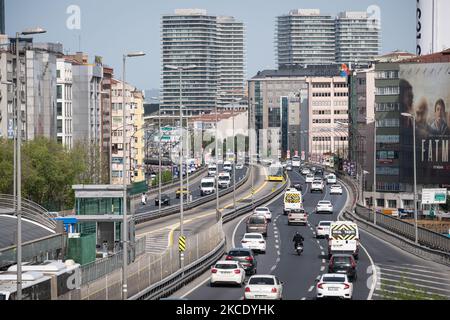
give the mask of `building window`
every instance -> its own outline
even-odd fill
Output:
[[[59,119],[57,121],[57,133],[62,133],[63,131],[62,125],[62,121],[63,120]]]
[[[63,103],[59,102],[57,104],[57,116],[62,116],[62,104]]]
[[[398,95],[399,93],[399,87],[397,86],[391,86],[387,87],[377,87],[376,90],[376,95]]]
[[[384,209],[385,205],[385,199],[377,199],[377,207],[383,207]]]
[[[403,200],[404,209],[414,209],[414,201],[412,200]]]
[[[375,78],[378,79],[398,79],[399,77],[399,71],[379,71],[375,73]]]
[[[62,87],[63,86],[59,85],[57,87],[57,99],[62,99]]]
[[[398,144],[400,141],[399,135],[377,135],[377,143],[392,144]]]
[[[377,112],[384,112],[395,111],[399,111],[400,109],[400,104],[398,103],[376,103],[375,107]]]
[[[388,200],[388,208],[395,209],[397,208],[397,201],[395,200]]]
[[[399,123],[399,119],[397,118],[393,119],[388,119],[378,120],[377,123],[377,128],[398,128],[400,124]]]
[[[61,78],[61,74],[60,70],[57,70],[57,78],[60,79]]]
[[[377,175],[397,176],[399,175],[399,168],[391,167],[377,167]]]

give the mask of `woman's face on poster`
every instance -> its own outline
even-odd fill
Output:
[[[441,104],[437,104],[436,107],[435,115],[436,119],[441,121],[445,121],[445,108]]]

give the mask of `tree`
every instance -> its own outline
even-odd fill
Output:
[[[0,193],[7,194],[13,194],[13,173],[14,169],[13,164],[14,160],[13,147],[13,141],[11,140],[0,139]]]

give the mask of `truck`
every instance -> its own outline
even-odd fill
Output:
[[[349,254],[353,255],[355,259],[358,259],[359,255],[360,240],[359,231],[357,224],[353,222],[349,221],[340,221],[331,223],[330,227],[328,245],[328,256],[329,260],[334,254]]]
[[[292,210],[302,210],[303,208],[302,193],[295,188],[291,188],[286,191],[284,198],[284,207],[283,211],[284,215],[288,215]]]
[[[208,178],[204,178],[201,180],[200,189],[201,196],[203,196],[213,194],[216,192],[215,183],[215,178],[211,177],[206,177]]]

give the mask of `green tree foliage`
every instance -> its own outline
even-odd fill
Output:
[[[22,196],[39,204],[51,211],[57,211],[73,207],[74,197],[71,185],[78,184],[88,184],[101,182],[102,166],[99,155],[100,151],[96,146],[90,146],[86,143],[77,144],[72,150],[68,150],[55,141],[44,138],[37,139],[23,143],[22,148]],[[12,141],[0,140],[0,193],[13,194],[13,159],[14,151]]]
[[[172,181],[172,175],[171,171],[163,171],[162,174],[162,184],[164,184]],[[159,174],[156,174],[156,178],[152,181],[152,187],[156,187],[159,186]]]

